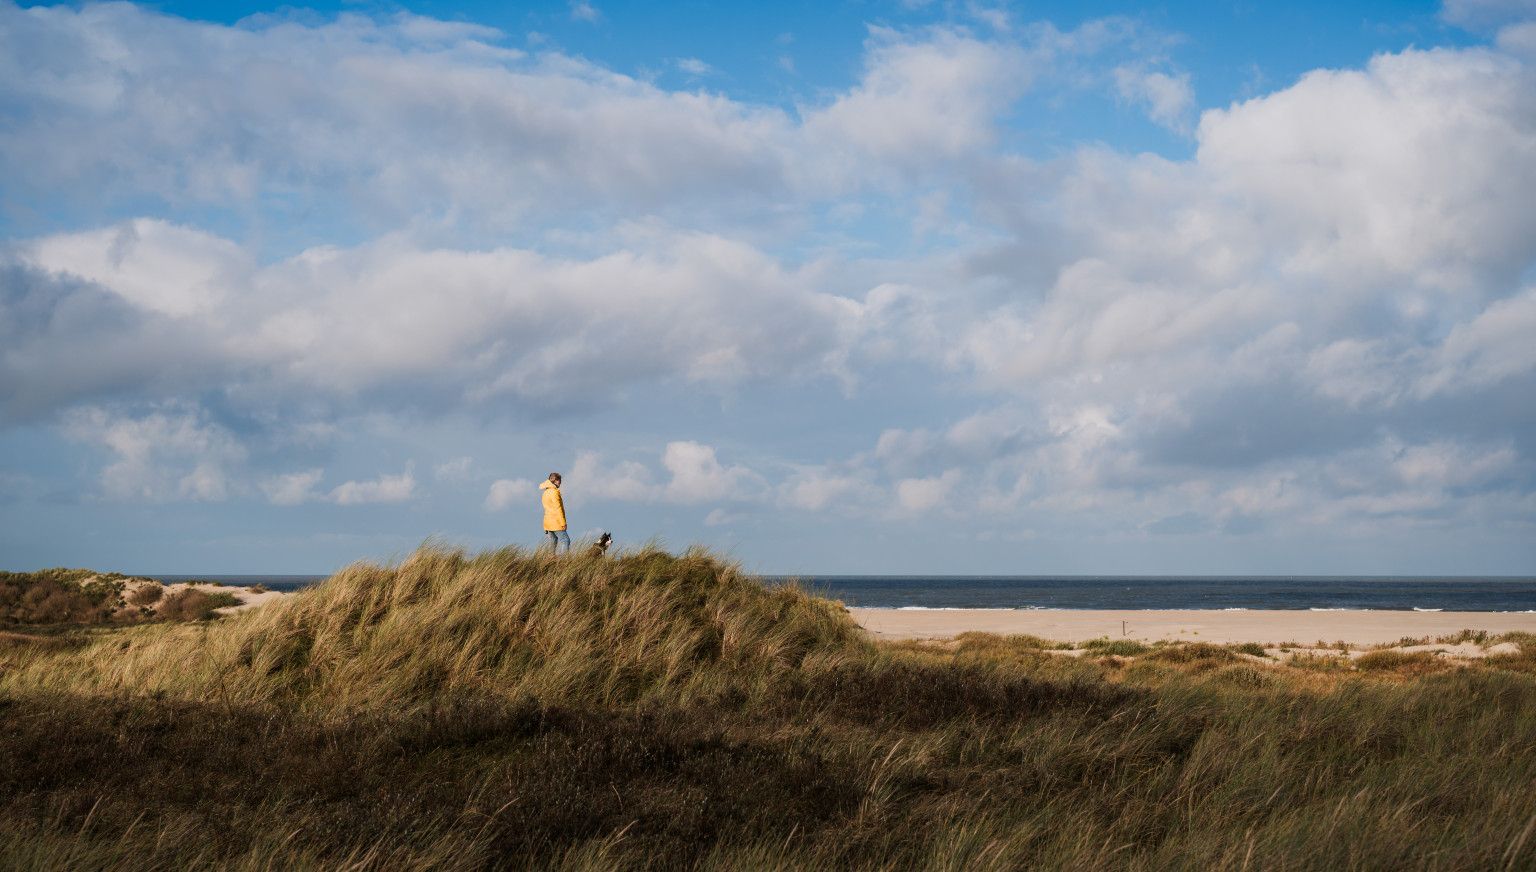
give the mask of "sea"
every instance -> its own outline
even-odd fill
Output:
[[[1536,612],[1536,577],[1313,576],[1071,576],[805,575],[763,577],[768,584],[794,583],[817,594],[842,601],[849,606],[900,609],[1050,609],[1365,610]],[[166,582],[198,579],[242,586],[260,583],[273,590],[296,591],[325,579],[321,575],[158,575]]]

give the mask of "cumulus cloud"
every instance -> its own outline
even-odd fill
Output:
[[[420,249],[391,240],[349,249],[319,248],[262,268],[232,255],[229,243],[210,234],[143,218],[109,230],[50,236],[18,247],[28,271],[11,270],[0,308],[20,314],[42,310],[44,334],[70,322],[50,315],[58,309],[83,322],[82,335],[22,336],[46,358],[65,358],[65,350],[47,351],[42,340],[69,343],[91,338],[95,319],[114,321],[117,331],[101,355],[74,359],[44,378],[65,384],[48,392],[58,401],[135,380],[141,390],[196,391],[240,381],[266,396],[294,391],[343,397],[363,392],[439,401],[445,389],[470,406],[510,400],[536,405],[591,405],[638,381],[673,379],[719,387],[762,376],[837,375],[845,354],[856,303],[815,289],[813,274],[792,272],[748,245],[705,233],[647,233],[624,248],[591,260],[556,259],[526,250],[461,251]],[[4,384],[12,403],[32,402],[22,370]],[[117,344],[136,348],[136,361],[121,368]],[[167,344],[157,340],[183,332],[193,341]],[[19,354],[21,367],[39,363]],[[146,301],[147,287],[163,296]],[[94,307],[103,315],[79,317]],[[175,313],[164,310],[173,295]]]
[[[501,45],[503,35],[491,29],[406,16],[372,19],[350,14],[323,24],[263,15],[231,28],[188,21],[127,4],[23,8],[0,5],[0,99],[31,120],[0,137],[0,163],[29,170],[15,180],[19,193],[58,198],[59,188],[89,192],[90,204],[151,198],[172,203],[243,203],[320,187],[378,219],[407,219],[425,202],[452,203],[456,214],[504,225],[532,211],[547,225],[555,203],[577,215],[615,206],[676,207],[689,200],[699,209],[722,188],[758,192],[786,183],[781,150],[795,125],[785,112],[700,94],[673,93],[571,57],[550,53],[529,56]],[[582,2],[572,12],[589,20],[597,10]]]
[[[1023,50],[1013,44],[980,40],[956,31],[938,30],[918,38],[885,28],[872,28],[868,44],[867,67],[859,86],[826,107],[807,113],[805,124],[811,136],[834,148],[844,144],[873,156],[909,165],[962,156],[991,143],[997,116],[1027,87],[1029,71]]]
[[[1145,106],[1149,119],[1160,125],[1181,133],[1189,132],[1190,118],[1195,106],[1195,97],[1188,73],[1171,74],[1155,70],[1140,70],[1123,66],[1115,68],[1114,75],[1116,87],[1122,99]]]
[[[667,442],[659,457],[660,472],[637,460],[626,460],[610,463],[598,452],[587,450],[579,451],[568,473],[564,474],[564,488],[575,497],[629,502],[693,504],[758,500],[766,496],[768,486],[765,477],[745,466],[722,464],[713,446],[689,440]]]
[[[1382,53],[1361,67],[1311,71],[1285,87],[1197,115],[1193,84],[1172,59],[1173,41],[1125,18],[1091,21],[1072,31],[1004,22],[984,37],[964,28],[871,29],[856,83],[785,108],[660,87],[557,52],[522,53],[494,29],[414,17],[256,18],[235,27],[197,24],[124,4],[0,9],[0,99],[21,121],[0,134],[9,194],[54,210],[45,235],[9,240],[0,256],[0,411],[8,422],[60,421],[76,441],[105,453],[100,493],[114,499],[223,499],[240,493],[247,448],[200,408],[266,426],[332,419],[341,408],[404,421],[426,409],[551,435],[549,422],[619,410],[624,434],[560,440],[584,446],[567,472],[572,498],[709,506],[722,522],[747,504],[879,518],[964,517],[1017,530],[1077,528],[1129,537],[1447,523],[1533,516],[1536,289],[1536,80],[1523,4],[1450,2],[1445,18],[1499,33],[1492,45]],[[1181,160],[1087,145],[1044,161],[1010,153],[999,126],[1028,88],[1112,94],[1193,138],[1194,154]],[[871,389],[870,414],[817,444],[863,445],[845,456],[778,458],[765,443],[737,453],[701,423],[700,401],[755,408],[763,382],[825,386]],[[417,492],[412,471],[326,488],[312,458],[273,464],[255,489],[276,504],[408,500]],[[915,220],[923,251],[867,227],[888,213]],[[516,506],[529,482],[501,478],[484,497],[489,511]],[[288,226],[290,200],[305,243],[273,252],[260,241]],[[470,469],[449,460],[432,478],[460,482]],[[666,446],[639,458],[635,443]]]
[[[760,476],[744,466],[720,464],[713,447],[691,441],[669,442],[662,455],[661,462],[671,476],[665,488],[666,499],[682,503],[694,503],[746,499],[757,496],[764,486]]]
[[[323,476],[323,469],[312,469],[303,471],[272,476],[261,481],[260,487],[272,504],[285,506],[299,505],[317,498],[315,488]]]
[[[74,440],[104,448],[114,457],[100,472],[101,495],[111,500],[160,502],[173,499],[200,501],[222,501],[233,493],[232,474],[246,458],[247,452],[232,433],[192,409],[176,407],[135,417],[92,406],[71,412],[66,418],[65,432]]]
[[[538,489],[534,483],[526,479],[498,479],[491,484],[484,501],[484,508],[489,511],[500,511],[519,504],[524,504],[532,511],[537,507]]]
[[[347,481],[334,488],[329,495],[330,500],[340,505],[354,505],[378,503],[395,503],[409,501],[414,497],[416,484],[412,469],[408,466],[405,471],[397,475],[382,475],[374,480],[355,481]]]

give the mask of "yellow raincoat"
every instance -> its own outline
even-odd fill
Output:
[[[558,531],[567,529],[567,523],[561,494],[559,488],[547,480],[540,484],[542,505],[544,510],[544,521],[543,526],[546,531]]]

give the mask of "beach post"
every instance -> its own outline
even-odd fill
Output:
[[[1126,636],[1127,634],[1126,621],[1122,619],[1122,636]]]

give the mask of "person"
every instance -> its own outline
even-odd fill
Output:
[[[559,555],[562,543],[566,554],[569,554],[571,545],[567,529],[567,522],[560,487],[562,479],[559,473],[553,471],[540,486],[541,492],[541,500],[544,512],[544,527],[545,533],[551,544],[553,553]]]

